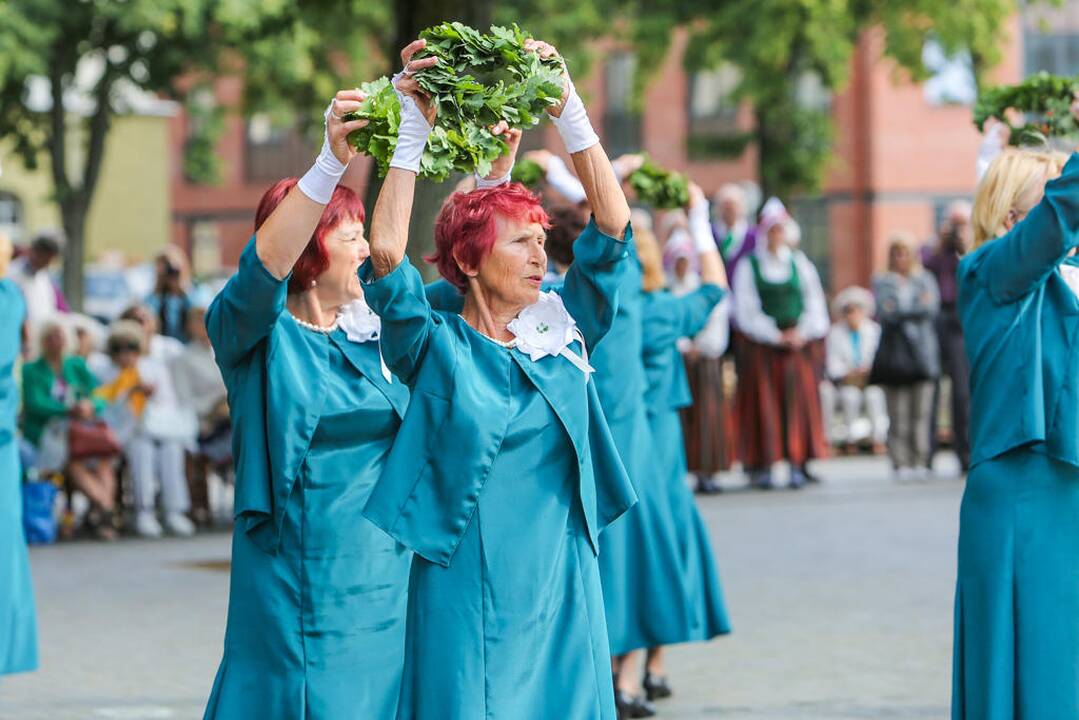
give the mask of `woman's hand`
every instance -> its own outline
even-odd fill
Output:
[[[357,151],[348,141],[349,134],[367,125],[369,120],[363,119],[345,121],[344,116],[359,109],[366,95],[357,89],[339,91],[328,108],[325,115],[326,125],[325,140],[333,154],[342,165],[348,165],[351,159],[357,155]]]
[[[523,46],[525,50],[536,52],[544,59],[553,58],[558,58],[562,67],[563,92],[561,100],[558,104],[549,106],[546,111],[553,117],[560,117],[567,101],[573,91],[573,85],[564,61],[554,46],[544,41],[529,38],[525,41]]]
[[[500,121],[489,129],[493,136],[500,137],[508,146],[507,151],[492,163],[491,171],[484,179],[491,180],[499,180],[511,174],[515,161],[516,156],[523,133],[522,129],[511,129],[505,121]]]
[[[70,415],[76,420],[83,421],[92,419],[94,415],[94,408],[92,403],[88,400],[83,399],[78,401],[72,406]]]
[[[690,181],[688,184],[688,191],[689,199],[686,206],[687,210],[698,207],[703,203],[707,203],[707,199],[702,189],[697,183]]]
[[[421,39],[412,42],[401,50],[402,70],[394,79],[394,86],[398,93],[411,98],[429,126],[433,126],[437,115],[437,108],[430,98],[420,87],[418,81],[414,78],[415,74],[438,63],[438,59],[434,57],[429,57],[417,60],[412,59],[414,55],[426,46],[426,41]],[[402,105],[402,119],[403,121],[406,109]]]

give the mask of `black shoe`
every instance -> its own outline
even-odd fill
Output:
[[[644,698],[630,694],[624,691],[616,689],[615,693],[616,705],[619,718],[624,718],[629,719],[653,717],[656,713],[654,706]]]
[[[695,491],[698,494],[709,495],[718,494],[723,491],[722,487],[711,476],[703,475],[699,475],[697,479]]]
[[[751,487],[761,490],[769,490],[774,489],[775,485],[770,471],[757,471],[750,474],[750,483]]]
[[[792,489],[801,489],[809,482],[807,476],[800,470],[796,468],[791,468],[790,472],[789,487]]]
[[[659,676],[646,673],[642,684],[646,694],[648,701],[654,701],[658,699],[663,699],[671,697],[673,693],[670,687],[666,676]]]

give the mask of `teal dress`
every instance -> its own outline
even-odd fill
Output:
[[[10,279],[0,279],[0,422],[0,589],[0,675],[34,670],[38,666],[36,617],[27,548],[23,531],[22,514],[21,476],[16,435],[19,395],[13,368],[20,352],[22,327],[26,314],[25,302],[17,286]]]
[[[616,445],[639,498],[638,504],[605,531],[601,537],[600,564],[606,614],[612,654],[621,655],[632,650],[679,642],[682,633],[671,629],[687,627],[692,622],[686,606],[672,607],[666,602],[657,603],[656,588],[677,587],[683,582],[679,549],[672,529],[676,519],[657,461],[654,456],[644,397],[647,385],[642,362],[642,309],[641,270],[639,262],[634,255],[622,280],[618,310],[611,330],[598,346],[591,359],[596,371],[597,390]]]
[[[1079,717],[1079,301],[1064,276],[1079,272],[1079,263],[1067,255],[1079,245],[1079,158],[1073,154],[1059,179],[1047,183],[1044,199],[1005,236],[989,241],[960,262],[958,304],[971,371],[972,466],[961,506],[955,615],[953,702],[954,720],[1020,720]]]
[[[365,516],[415,552],[409,588],[406,651],[398,717],[402,720],[479,720],[489,718],[616,718],[597,557],[599,532],[636,500],[611,439],[590,378],[566,357],[548,355],[535,360],[518,348],[508,348],[478,333],[458,315],[431,309],[416,269],[405,259],[394,271],[366,286],[366,298],[383,322],[382,347],[388,366],[413,389],[412,400],[381,478],[365,509]],[[627,244],[604,235],[591,223],[576,243],[577,256],[561,295],[588,347],[610,327]]]
[[[682,582],[651,589],[656,607],[668,606],[678,611],[658,611],[663,618],[687,618],[688,624],[668,628],[668,636],[679,638],[676,642],[702,641],[731,632],[719,577],[708,532],[686,481],[687,471],[683,432],[679,410],[693,403],[683,360],[677,346],[678,338],[696,335],[704,326],[713,308],[723,298],[725,291],[717,285],[705,285],[686,296],[676,297],[664,290],[645,294],[643,306],[643,360],[647,380],[646,401],[654,453],[660,473],[658,479],[668,497],[674,523],[662,529],[673,534],[681,560]],[[682,613],[681,607],[689,607],[688,613]]]
[[[237,523],[234,531],[228,620],[224,653],[205,713],[206,719],[286,719],[389,718],[395,714],[403,660],[408,576],[411,554],[362,517],[362,510],[391,447],[408,399],[407,387],[383,377],[377,342],[352,342],[341,329],[327,335],[301,327],[285,309],[286,283],[275,280],[259,262],[252,243],[244,252],[239,270],[208,311],[207,324],[229,391],[237,462]]]

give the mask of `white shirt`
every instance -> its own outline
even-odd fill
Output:
[[[732,236],[732,243],[728,252],[728,256],[736,254],[740,250],[744,243],[749,228],[748,223],[743,219],[739,219],[732,228],[728,228],[721,220],[717,225],[717,231],[718,237],[717,246],[721,248],[722,244],[728,233]]]
[[[25,258],[19,258],[11,262],[9,270],[9,276],[19,287],[23,294],[27,308],[27,321],[33,331],[58,313],[56,292],[47,270],[32,271]]]
[[[702,355],[714,358],[722,356],[729,344],[731,303],[729,292],[721,302],[713,308],[705,325],[693,339],[683,338],[678,341],[679,349],[683,352],[693,349]],[[698,289],[701,283],[698,274],[694,272],[688,272],[683,279],[674,278],[669,283],[671,293],[676,296],[683,296]]]
[[[855,358],[851,327],[844,321],[836,322],[831,328],[828,335],[826,353],[826,375],[833,380],[841,380],[855,370],[864,370],[871,367],[879,345],[881,330],[879,324],[867,318],[863,320],[858,330],[859,336],[859,356]]]
[[[180,403],[193,408],[200,418],[205,417],[226,397],[227,391],[220,370],[215,361],[212,348],[197,342],[190,342],[181,355],[173,359],[170,365],[176,390]]]
[[[824,338],[829,331],[830,323],[826,301],[818,273],[812,263],[803,252],[781,245],[776,253],[772,253],[764,246],[759,245],[755,251],[763,278],[769,283],[782,283],[790,280],[792,255],[799,277],[804,308],[796,329],[804,340],[810,341]],[[781,332],[773,318],[764,313],[757,287],[752,263],[747,261],[738,264],[733,282],[733,316],[738,328],[756,342],[772,345],[779,345]]]

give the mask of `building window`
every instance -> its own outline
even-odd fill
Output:
[[[830,283],[830,269],[831,263],[829,245],[830,230],[828,201],[821,198],[804,198],[794,200],[791,204],[791,212],[799,226],[801,233],[799,247],[809,258],[817,268],[823,287],[827,289]]]
[[[605,69],[606,108],[604,119],[605,146],[612,158],[630,152],[641,151],[641,120],[639,111],[635,107],[633,95],[636,64],[636,55],[629,52],[618,52],[608,58]]]
[[[739,102],[733,97],[741,79],[741,74],[735,66],[726,63],[715,69],[693,73],[687,77],[688,120],[687,155],[692,159],[704,157],[716,157],[731,158],[741,156],[752,135],[738,127]]]
[[[965,50],[948,55],[937,40],[930,39],[924,44],[922,59],[924,65],[930,76],[923,86],[923,90],[926,101],[932,106],[953,105],[972,105],[977,97],[977,86],[970,54]]]
[[[310,158],[318,152],[300,131],[296,122],[283,122],[265,114],[255,114],[247,122],[245,137],[245,178],[248,183],[271,183],[284,177],[301,175],[310,163]]]
[[[22,240],[23,228],[23,208],[22,203],[17,196],[10,192],[0,191],[0,233],[6,234],[12,242],[18,242]]]
[[[1072,75],[1079,74],[1079,32],[1055,33],[1044,33],[1028,29],[1024,37],[1024,52],[1025,74],[1029,76],[1044,71],[1059,75]]]

